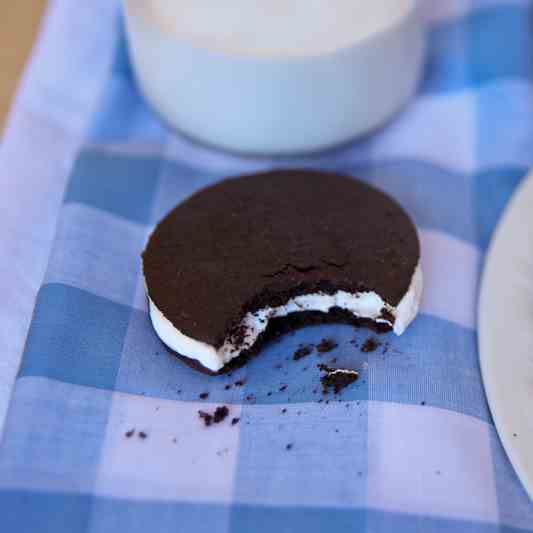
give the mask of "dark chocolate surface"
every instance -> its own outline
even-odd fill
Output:
[[[189,337],[220,347],[228,335],[239,336],[238,326],[245,313],[268,306],[279,306],[298,294],[344,290],[349,292],[376,291],[388,303],[396,306],[408,288],[420,255],[417,233],[410,219],[397,203],[383,193],[353,178],[308,170],[281,170],[268,173],[229,179],[196,193],[169,213],[155,229],[143,254],[143,267],[150,298],[176,328]]]

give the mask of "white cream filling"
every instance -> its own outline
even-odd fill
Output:
[[[386,303],[376,292],[349,293],[341,290],[333,294],[315,293],[295,297],[282,306],[265,308],[246,315],[241,322],[246,332],[245,340],[236,347],[230,338],[218,349],[211,345],[187,336],[177,329],[163,314],[149,297],[149,312],[155,330],[160,339],[171,349],[182,355],[196,360],[203,366],[215,372],[254,344],[261,333],[266,329],[271,318],[283,317],[301,311],[317,311],[326,313],[335,307],[351,312],[355,317],[366,318],[391,325],[396,335],[401,335],[417,315],[422,293],[423,279],[421,268],[419,264],[412,278],[410,287],[396,307]],[[380,316],[384,308],[395,317],[394,324]]]
[[[328,373],[328,375],[331,376],[340,375],[345,374],[356,375],[360,374],[358,372],[354,370],[344,369],[336,369]]]

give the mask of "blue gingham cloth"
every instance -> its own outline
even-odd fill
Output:
[[[479,276],[490,236],[505,204],[533,161],[533,52],[532,3],[524,0],[427,0],[422,7],[430,25],[428,65],[416,100],[383,131],[341,150],[298,160],[243,159],[196,146],[165,128],[149,110],[137,91],[129,64],[118,5],[108,0],[52,2],[35,55],[23,82],[0,150],[2,273],[1,345],[4,369],[0,400],[10,397],[0,450],[0,532],[229,532],[504,532],[533,531],[533,508],[502,450],[484,395],[476,345],[476,305]],[[420,316],[401,338],[386,334],[378,351],[365,355],[349,341],[365,341],[369,333],[339,324],[306,328],[283,338],[230,377],[212,378],[193,372],[166,353],[152,330],[147,313],[139,257],[151,228],[172,206],[200,188],[228,175],[282,165],[334,169],[357,176],[394,196],[412,216],[420,231],[426,288]],[[338,364],[361,368],[361,379],[343,393],[341,402],[317,403],[318,374],[315,355],[295,362],[288,359],[300,343],[318,343],[324,336],[336,339],[339,348],[321,359],[337,358]],[[204,428],[197,417],[198,409],[210,410],[223,403],[240,422]],[[245,386],[225,390],[225,385],[244,378]],[[13,388],[8,378],[22,356]]]

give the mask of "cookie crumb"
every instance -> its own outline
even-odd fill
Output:
[[[232,426],[236,425],[238,422],[239,424],[240,418],[236,417],[234,417],[233,419],[232,417],[231,424]]]
[[[323,338],[320,343],[316,346],[317,351],[320,353],[326,353],[331,351],[337,347],[338,345],[335,341],[329,338]]]
[[[135,429],[132,429],[128,430],[125,434],[126,438],[130,438],[134,435],[135,431]]]
[[[298,360],[311,354],[313,350],[312,346],[310,345],[304,345],[299,348],[293,353],[293,360],[297,361]]]
[[[207,392],[202,392],[204,393],[199,394],[199,398],[203,400],[207,399],[209,397],[209,393]]]
[[[279,391],[281,392],[285,391],[288,387],[288,385],[286,384],[282,384],[284,385],[280,386]]]
[[[216,409],[213,416],[213,422],[215,423],[219,423],[225,419],[229,414],[229,410],[227,406],[220,406],[216,408]]]
[[[143,440],[147,438],[148,437],[147,433],[143,432],[145,431],[140,431],[138,434],[139,438],[143,439]]]
[[[205,411],[199,410],[198,413],[199,417],[203,420],[206,427],[210,426],[211,425],[213,420],[213,416]]]
[[[358,372],[354,370],[337,368],[332,368],[319,363],[318,368],[326,374],[320,378],[322,385],[324,394],[328,393],[330,388],[333,388],[335,394],[337,394],[346,387],[357,380],[359,376]]]
[[[198,415],[204,422],[205,426],[210,426],[213,422],[217,424],[226,418],[229,414],[229,409],[224,405],[216,408],[214,414],[207,413],[204,411],[198,411]]]
[[[291,443],[290,443],[286,445],[286,450],[291,450],[293,448],[293,444]]]
[[[371,337],[369,337],[362,346],[361,349],[362,352],[367,353],[374,352],[380,345],[380,344],[375,338]]]

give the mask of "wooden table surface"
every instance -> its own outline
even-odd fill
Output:
[[[38,30],[40,19],[48,0],[9,0],[3,3],[0,19],[0,136],[3,129],[6,116],[10,107],[11,101],[18,85],[18,81],[22,72]]]

